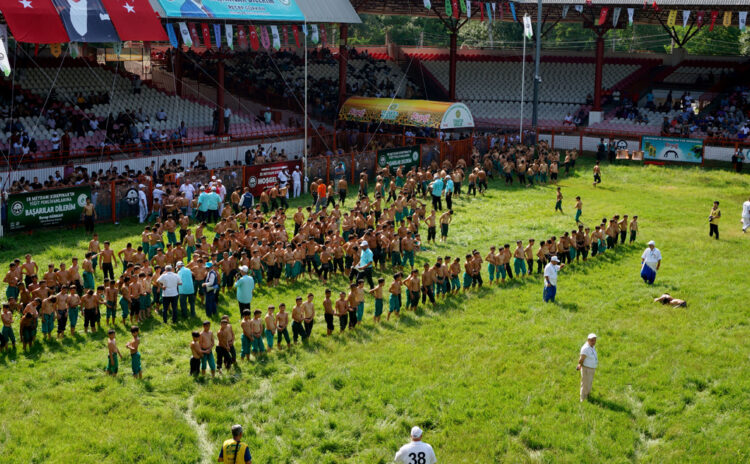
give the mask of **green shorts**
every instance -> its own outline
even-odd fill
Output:
[[[86,289],[95,289],[95,283],[94,276],[91,272],[85,271],[84,271],[82,275],[83,279],[83,288]]]
[[[105,303],[106,309],[106,316],[109,320],[110,316],[111,318],[115,318],[116,316],[116,303],[113,301],[108,301]]]
[[[11,298],[15,298],[17,299],[19,295],[19,291],[18,287],[14,287],[8,286],[6,289],[6,297],[7,299]]]
[[[139,298],[139,305],[140,311],[145,311],[149,308],[150,304],[150,299],[148,294],[146,295],[141,295]]]
[[[376,299],[375,300],[375,305],[374,316],[376,317],[380,316],[383,312],[383,303],[384,305],[383,299],[379,298],[378,298]]]
[[[116,354],[113,354],[110,358],[109,354],[108,357],[106,371],[109,373],[113,374],[117,374],[119,369],[119,362]],[[114,361],[111,360],[113,359]]]
[[[119,303],[122,313],[122,317],[124,318],[128,317],[129,313],[129,302],[123,297],[122,296],[119,302]]]
[[[141,356],[139,352],[137,352],[131,355],[131,366],[133,374],[134,375],[136,375],[140,373],[142,369],[141,366]]]
[[[73,307],[69,308],[68,313],[68,318],[71,329],[76,327],[79,314],[79,309],[76,305],[76,307]]]
[[[389,312],[400,312],[401,304],[401,300],[400,295],[391,294],[390,296],[389,303]]]
[[[250,355],[252,346],[252,344],[251,340],[243,334],[241,336],[241,356],[243,356]]]
[[[449,228],[449,224],[440,224],[441,233],[441,237],[447,237]]]

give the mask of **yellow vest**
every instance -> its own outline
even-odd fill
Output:
[[[242,442],[237,442],[233,439],[227,439],[222,446],[222,450],[223,462],[226,464],[238,464],[236,463],[244,464],[243,458],[248,445]]]
[[[712,208],[710,215],[711,216],[714,218],[710,220],[711,225],[712,224],[718,224],[720,218],[717,216],[720,214],[720,210],[718,208],[714,209]]]

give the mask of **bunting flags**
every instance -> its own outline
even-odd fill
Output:
[[[527,39],[531,39],[533,36],[533,30],[530,16],[526,13],[523,18],[523,23],[524,35]]]
[[[69,42],[119,42],[120,38],[117,34],[108,14],[100,0],[73,1],[69,0],[51,0],[60,18],[67,33]],[[35,6],[45,2],[38,0],[19,0],[19,3]],[[31,24],[35,28],[39,26],[35,24]]]
[[[655,0],[652,5],[653,9],[657,12],[660,11],[660,10]]]
[[[723,25],[726,27],[730,27],[732,23],[732,12],[730,11],[726,11],[724,12],[723,21]]]
[[[189,47],[191,47],[193,43],[190,34],[187,24],[184,22],[178,22],[178,25],[180,33],[183,43]]]
[[[453,18],[458,19],[459,17],[459,11],[458,0],[451,0],[452,14]]]
[[[459,0],[459,4],[461,13],[466,13],[466,7],[465,0]]]
[[[746,23],[748,11],[743,11],[738,13],[739,23],[739,29],[744,32],[746,28]]]
[[[452,1],[450,0],[445,0],[445,6],[446,16],[450,17],[453,16],[452,3]]]
[[[169,39],[170,45],[174,48],[178,48],[179,46],[179,42],[176,36],[174,29],[174,25],[171,23],[167,23],[166,26],[167,34]]]
[[[699,28],[703,25],[705,17],[705,12],[703,11],[698,11],[696,15],[696,24]]]
[[[616,27],[619,21],[619,17],[621,13],[621,9],[623,8],[617,7],[613,9],[613,23],[612,21],[613,27]]]
[[[484,3],[480,1],[479,5],[480,11],[480,21],[483,22],[484,22],[485,18],[484,9]]]
[[[670,10],[668,14],[667,22],[667,26],[671,27],[675,27],[676,21],[677,11],[675,10]]]
[[[214,33],[216,44],[217,49],[221,49],[222,39],[221,29],[221,25],[217,23],[213,24]]]
[[[718,17],[719,12],[715,10],[713,11],[711,11],[711,21],[709,29],[709,31],[713,31],[714,29],[715,23]]]
[[[292,30],[295,43],[296,47],[299,48],[300,46],[299,33],[297,25],[292,25]]]
[[[327,30],[325,26],[326,25],[321,25],[320,28],[320,33],[322,45],[323,47],[327,47]]]
[[[465,0],[466,2],[466,10],[467,18],[470,18],[471,16],[471,1],[469,0]]]
[[[431,4],[430,0],[424,0],[424,6],[426,9],[430,9],[431,8]]]
[[[68,45],[69,53],[72,58],[77,58],[80,54],[80,48],[78,44],[76,43],[70,42]]]
[[[123,43],[121,42],[116,42],[114,43],[113,44],[113,48],[114,52],[118,57],[121,56],[123,47]]]
[[[273,48],[278,51],[281,47],[281,42],[279,33],[278,28],[278,26],[273,25],[269,27],[271,27],[271,31],[273,39]]]
[[[683,10],[683,27],[686,27],[690,16],[690,10]]]
[[[203,40],[204,46],[207,48],[211,48],[211,39],[209,25],[206,23],[201,23],[201,29]]]
[[[574,6],[574,9],[580,14],[582,14],[583,10],[583,5],[578,4]]]
[[[233,37],[233,29],[231,24],[226,24],[225,27],[225,33],[227,45],[230,50],[234,50]]]
[[[261,43],[264,49],[268,50],[270,47],[270,39],[269,37],[267,28],[264,26],[256,26],[256,29],[260,28],[260,35]]]
[[[562,8],[562,13],[561,15],[563,20],[567,16],[570,6],[568,5],[564,5]]]
[[[631,26],[633,25],[634,13],[634,8],[629,8],[627,9],[628,15],[628,22],[629,26]]]
[[[190,32],[190,36],[193,44],[193,46],[199,47],[200,45],[200,40],[196,24],[194,23],[188,23],[189,28]]]
[[[514,22],[515,22],[519,21],[517,19],[515,7],[513,2],[509,2],[509,8]]]
[[[504,18],[504,11],[502,7],[502,5],[501,3],[498,9],[499,11],[499,21],[502,21]]]
[[[6,25],[0,25],[0,71],[7,77],[11,74],[11,69],[8,57],[7,49],[6,47],[8,34]]]
[[[248,33],[246,39],[249,35],[250,46],[254,52],[260,49],[260,41],[258,32],[258,26],[248,25]],[[245,49],[248,47],[245,45]]]
[[[167,39],[159,17],[152,7],[148,0],[101,0],[120,39],[124,41],[163,41]]]
[[[314,44],[318,44],[319,40],[319,35],[318,26],[314,24],[312,25],[311,26],[312,33],[311,35],[311,39]]]
[[[287,26],[283,24],[282,29],[283,43],[285,47],[289,47],[288,34]]]
[[[50,44],[50,51],[52,55],[56,58],[60,56],[62,51],[62,48],[60,43],[53,43],[55,44]]]
[[[241,50],[248,50],[248,32],[251,36],[255,33],[252,25],[248,25],[248,31],[246,31],[244,25],[237,25],[237,33],[238,45]],[[253,48],[254,51],[258,48]]]
[[[608,7],[602,7],[600,11],[599,22],[598,26],[602,26],[605,22],[607,18],[608,12]]]

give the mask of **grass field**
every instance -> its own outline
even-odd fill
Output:
[[[562,180],[565,214],[553,214],[554,188],[507,188],[495,181],[487,197],[455,201],[456,215],[449,242],[419,254],[419,263],[447,254],[454,256],[520,239],[545,238],[573,228],[574,196],[584,197],[583,221],[590,225],[614,214],[639,215],[641,234],[637,243],[560,271],[557,304],[542,304],[542,280],[538,276],[469,292],[376,327],[372,322],[372,300],[366,300],[366,323],[357,332],[326,338],[321,315],[310,343],[241,365],[241,369],[214,379],[188,377],[189,331],[199,326],[198,318],[172,326],[149,320],[142,331],[143,381],[132,380],[127,355],[116,380],[105,376],[106,353],[104,333],[40,344],[32,353],[0,354],[0,453],[3,462],[213,463],[232,423],[244,424],[254,463],[389,463],[413,424],[422,426],[441,463],[553,462],[558,463],[707,463],[750,462],[750,332],[747,303],[749,239],[739,229],[740,206],[750,193],[750,177],[727,172],[675,167],[603,167],[603,185],[592,189],[589,163],[585,161],[575,176]],[[80,229],[7,237],[1,241],[0,263],[32,251],[40,266],[82,255],[88,239]],[[578,403],[577,354],[589,331],[598,333],[599,366],[590,403]],[[295,284],[255,291],[254,306],[293,302],[296,295],[313,290],[318,308],[325,288],[316,280],[305,278]],[[655,239],[665,258],[653,288],[639,279],[640,255],[648,239]],[[129,240],[139,242],[137,224],[98,227],[101,238],[115,240],[117,250]],[[713,199],[722,201],[721,241],[708,238],[707,216]],[[672,309],[651,302],[665,290],[688,301],[688,309]],[[239,331],[236,301],[222,298],[219,312],[231,314],[235,331]],[[129,335],[120,325],[117,338],[122,352]],[[346,284],[339,276],[329,284],[336,292]]]

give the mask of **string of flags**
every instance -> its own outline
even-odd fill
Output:
[[[192,47],[220,48],[225,45],[229,49],[234,50],[236,44],[240,50],[278,50],[284,47],[301,47],[300,32],[309,38],[310,44],[328,47],[328,30],[326,26],[313,24],[307,26],[287,25],[273,25],[213,24],[213,29],[206,23],[179,22],[166,24],[166,32],[171,46],[176,48],[180,46],[180,38],[183,44]]]

